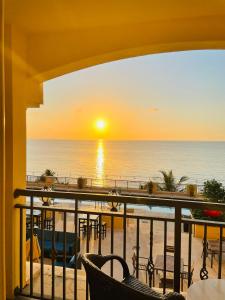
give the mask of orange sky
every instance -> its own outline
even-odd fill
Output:
[[[225,56],[223,51],[198,51],[194,52],[188,52],[153,55],[106,64],[69,74],[45,83],[44,90],[44,105],[39,109],[30,109],[27,114],[27,132],[28,138],[55,139],[95,139],[101,137],[108,139],[173,140],[225,140],[225,121],[223,115],[225,107]],[[106,119],[108,126],[103,136],[96,132],[93,124],[97,118]]]

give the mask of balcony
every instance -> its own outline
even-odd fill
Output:
[[[130,196],[117,196],[102,194],[70,192],[49,192],[34,190],[21,190],[17,189],[14,197],[27,196],[27,204],[17,204],[16,209],[20,210],[20,241],[18,246],[20,250],[20,286],[16,292],[26,297],[34,297],[38,299],[88,299],[89,295],[85,272],[81,266],[79,258],[82,253],[88,252],[105,255],[114,253],[122,256],[127,262],[130,270],[139,279],[150,286],[164,293],[172,290],[185,293],[187,289],[193,282],[210,278],[221,278],[225,276],[225,263],[223,259],[224,246],[223,241],[223,231],[225,223],[199,220],[183,217],[184,211],[196,208],[219,209],[224,211],[225,205],[192,200],[173,199]],[[111,263],[103,270],[117,279],[121,278],[121,268],[115,263]],[[54,205],[48,206],[42,206],[38,201],[39,197],[54,198]],[[162,213],[149,209],[149,205],[163,208],[168,207],[175,212],[169,214],[166,210]],[[109,211],[109,206],[112,202],[121,204],[118,212]],[[212,241],[209,234],[215,227],[219,234],[219,239]],[[202,226],[203,238],[197,238],[196,225]],[[46,218],[47,212],[51,217],[48,222]],[[25,245],[29,245],[30,252],[26,250]],[[71,235],[74,242],[71,249]],[[73,265],[69,264],[73,256]],[[25,219],[27,219],[26,226],[25,231]],[[29,218],[24,217],[29,214]]]

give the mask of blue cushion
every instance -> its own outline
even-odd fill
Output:
[[[52,249],[52,245],[51,241],[47,240],[45,240],[44,247],[46,249],[51,250]]]
[[[52,236],[53,232],[50,230],[46,230],[45,228],[44,233],[44,251],[46,256],[48,257],[51,255],[52,247]],[[55,249],[58,254],[62,254],[64,251],[64,232],[59,231],[55,231]],[[66,236],[66,254],[69,255],[73,255],[74,251],[75,239],[76,235],[73,233],[68,233],[67,231]],[[39,242],[40,246],[41,244],[41,238],[42,234],[41,233],[41,229],[38,228],[35,230],[38,236]],[[77,254],[80,250],[80,240],[78,236],[77,243]]]

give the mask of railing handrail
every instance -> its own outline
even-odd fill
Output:
[[[92,193],[78,192],[76,191],[72,192],[52,191],[48,191],[28,189],[16,189],[14,193],[14,197],[16,198],[20,196],[41,197],[57,198],[61,199],[76,200],[102,201],[105,202],[117,202],[129,204],[155,205],[160,206],[174,207],[185,208],[200,208],[204,209],[205,208],[210,209],[225,210],[225,204],[221,203],[214,203],[210,202],[200,201],[196,198],[189,200],[185,200],[181,198],[172,199],[168,198],[155,197],[147,196],[141,196],[119,195],[117,196],[113,195],[97,193]]]
[[[78,209],[76,210],[73,208],[58,207],[48,206],[33,205],[32,209],[34,210],[45,211],[45,210],[50,211],[72,213],[76,211],[77,213],[82,214],[100,215],[109,216],[121,217],[121,219],[124,215],[123,212],[118,211],[118,212],[107,211],[97,210],[94,211],[89,209]],[[136,213],[126,213],[126,217],[130,219],[152,220],[159,221],[165,221],[174,223],[175,221],[174,217],[165,217],[150,215],[140,215]],[[220,221],[205,220],[199,219],[191,219],[184,217],[182,217],[181,222],[183,223],[203,225],[207,224],[208,225],[213,227],[222,226],[220,227],[225,227],[225,223]],[[29,209],[32,207],[28,204],[17,204],[16,203],[15,208],[25,209]]]

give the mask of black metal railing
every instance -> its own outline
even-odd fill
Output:
[[[140,277],[141,267],[140,245],[144,243],[146,262],[144,269],[148,278],[149,286],[155,286],[155,273],[162,271],[162,290],[164,294],[167,290],[167,273],[171,272],[173,276],[173,290],[179,292],[183,286],[183,280],[187,280],[188,288],[193,281],[193,268],[192,264],[193,248],[193,225],[202,225],[204,229],[204,236],[202,242],[202,262],[198,278],[206,280],[209,276],[206,256],[211,255],[211,260],[218,256],[216,278],[222,278],[224,266],[222,261],[223,245],[223,230],[225,226],[225,222],[217,222],[182,217],[182,209],[211,209],[225,211],[225,204],[220,204],[179,199],[165,199],[153,197],[141,197],[71,192],[49,192],[37,190],[28,190],[16,189],[15,198],[25,196],[29,198],[29,202],[15,205],[16,209],[20,210],[20,254],[20,286],[18,290],[20,295],[32,297],[39,299],[55,299],[57,286],[56,281],[56,263],[61,263],[62,273],[62,292],[61,299],[68,299],[67,283],[68,259],[73,257],[73,294],[70,299],[78,299],[79,269],[79,256],[81,252],[94,251],[99,254],[112,254],[119,250],[117,245],[121,245],[121,254],[126,261],[130,262],[131,246],[136,249],[133,265],[134,272],[137,278]],[[174,215],[164,216],[138,212],[130,212],[129,205],[137,205],[168,207],[174,208]],[[154,254],[154,228],[159,223],[163,225],[160,239],[163,238],[162,249],[163,260],[160,267],[155,265]],[[74,200],[70,207],[60,206],[42,206],[34,200],[41,197]],[[181,259],[182,237],[182,224],[188,225],[188,248],[186,257],[187,263],[187,271],[182,270],[184,264]],[[207,231],[209,227],[219,227],[218,249],[213,251],[208,248]],[[107,210],[93,210],[95,202],[118,202],[122,204],[119,212],[114,212]],[[26,249],[24,231],[29,237],[30,244],[29,267],[29,283],[26,287],[24,267],[25,263],[24,258]],[[39,240],[40,248],[39,262],[40,268],[40,279],[34,278],[34,244]],[[51,292],[46,292],[45,266],[51,264]],[[117,276],[118,271],[112,261],[108,271],[111,276]],[[170,225],[173,231],[173,244],[169,248],[167,243]],[[48,259],[46,258],[45,241],[48,233],[50,237],[49,242],[50,246]],[[68,247],[71,240],[68,227],[72,224],[73,240],[72,250]],[[134,237],[135,245],[131,245],[127,235],[129,229]],[[25,211],[29,211],[29,216],[25,232],[24,228]],[[60,236],[61,250],[57,253],[56,244],[57,237]],[[104,218],[107,218],[108,228],[108,238],[103,238],[106,230]],[[56,230],[57,214],[60,214],[60,230]],[[93,201],[93,207],[81,205],[81,203]],[[86,281],[84,298],[88,299],[88,286]],[[46,212],[51,212],[50,222],[46,223]],[[143,234],[140,228],[143,223],[146,227]],[[172,270],[168,268],[169,258],[172,265]],[[172,262],[168,252],[173,252]],[[130,229],[129,225],[130,221],[134,222]],[[118,230],[117,223],[121,225]],[[36,233],[38,238],[34,239]],[[57,299],[61,296],[57,294]],[[68,219],[70,216],[70,224]],[[94,238],[92,233],[94,230]]]

